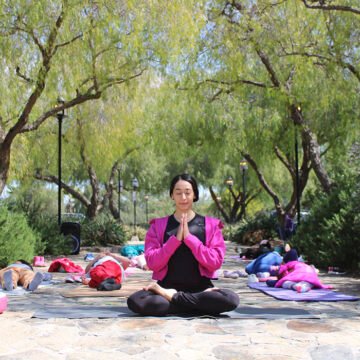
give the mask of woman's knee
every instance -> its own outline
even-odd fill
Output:
[[[225,302],[229,310],[226,311],[229,311],[233,310],[237,308],[240,302],[240,299],[238,295],[234,292],[230,290],[224,289],[223,288],[222,292],[225,296]]]
[[[164,298],[162,296],[151,293],[138,292],[131,295],[127,300],[127,305],[129,309],[135,313],[147,316],[162,316],[167,315],[169,311],[170,303]]]
[[[130,296],[129,296],[127,300],[127,305],[130,310],[135,313],[141,313],[141,310],[139,305],[137,301],[136,302],[136,297],[133,296],[134,294]]]

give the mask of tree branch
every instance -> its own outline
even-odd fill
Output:
[[[270,186],[266,181],[263,174],[261,172],[258,167],[256,163],[253,159],[250,154],[246,153],[242,153],[243,156],[248,162],[251,166],[255,172],[257,176],[260,183],[267,193],[271,196],[273,200],[278,213],[282,213],[283,211],[279,198],[276,193],[272,190]]]
[[[315,1],[319,3],[319,5],[309,5],[307,1],[308,0],[302,0],[306,8],[311,9],[319,9],[327,11],[335,11],[350,12],[355,14],[360,15],[360,9],[359,9],[344,5],[325,5],[327,0],[323,0]]]
[[[29,83],[33,83],[33,80],[27,77],[23,74],[21,73],[20,68],[19,66],[16,66],[16,75],[23,79],[27,82]]]
[[[223,81],[212,79],[207,79],[204,81],[199,83],[198,85],[201,85],[205,83],[212,83],[224,85],[229,86],[231,86],[239,84],[246,84],[255,86],[263,88],[268,88],[268,86],[266,84],[250,80],[240,79],[233,81]]]
[[[276,88],[280,88],[281,83],[280,82],[273,67],[272,66],[268,57],[262,50],[257,49],[256,51],[262,62],[270,75],[271,81]]]
[[[87,208],[90,204],[90,202],[88,198],[87,198],[82,194],[63,182],[61,182],[61,187],[63,188],[66,193],[70,194],[76,199],[86,206]],[[43,175],[41,172],[37,171],[35,175],[35,178],[39,180],[45,181],[59,185],[59,178],[53,175]]]
[[[10,146],[17,134],[22,133],[25,126],[28,121],[29,115],[31,112],[37,101],[40,97],[45,87],[45,83],[47,75],[50,69],[51,56],[54,46],[57,35],[62,24],[64,19],[64,10],[62,10],[56,22],[51,30],[45,47],[42,46],[39,41],[34,34],[32,30],[27,32],[32,36],[34,41],[38,46],[42,54],[42,64],[38,72],[36,79],[36,83],[35,87],[30,95],[18,120],[14,126],[10,129],[4,141],[5,146]]]
[[[283,164],[287,169],[291,175],[292,178],[295,178],[295,171],[293,167],[289,161],[286,157],[280,150],[276,145],[274,149],[276,155],[278,158]]]

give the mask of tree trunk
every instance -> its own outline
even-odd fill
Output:
[[[9,169],[10,165],[10,147],[3,143],[1,143],[0,146],[0,195],[1,195],[5,187],[7,182]]]
[[[119,191],[114,183],[115,179],[115,173],[118,169],[119,165],[119,161],[116,161],[113,165],[110,174],[109,179],[107,184],[105,184],[106,192],[105,196],[103,197],[108,199],[108,203],[109,209],[114,219],[121,221],[120,216],[120,209],[117,208],[115,197],[114,195],[116,194],[116,189]]]
[[[290,109],[291,117],[295,125],[300,125],[302,128],[301,135],[302,139],[307,145],[309,150],[309,154],[312,166],[313,169],[324,191],[328,194],[330,193],[332,188],[333,184],[324,167],[320,157],[320,147],[316,139],[316,137],[312,132],[305,124],[301,111],[295,104],[291,104]]]

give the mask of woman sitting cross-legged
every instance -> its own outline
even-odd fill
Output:
[[[225,245],[221,230],[223,226],[220,220],[195,213],[192,206],[198,199],[199,194],[197,184],[194,178],[187,174],[177,175],[171,182],[170,189],[170,195],[175,204],[175,211],[172,215],[152,220],[145,239],[145,256],[148,267],[153,271],[153,278],[156,282],[133,294],[129,297],[127,302],[129,309],[138,314],[152,316],[163,316],[170,314],[190,313],[214,315],[233,310],[239,305],[239,298],[237,294],[229,290],[216,288],[210,280],[215,277],[215,271],[219,269],[223,263],[225,251]]]

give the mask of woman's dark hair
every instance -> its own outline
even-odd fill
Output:
[[[16,260],[23,264],[28,265],[31,269],[32,271],[33,269],[33,268],[31,264],[25,260],[21,259],[18,259],[20,260]]]
[[[283,257],[283,262],[286,263],[287,263],[291,261],[297,261],[298,259],[298,254],[296,250],[294,249],[290,249]]]
[[[194,194],[194,200],[192,201],[197,202],[199,199],[199,193],[197,183],[194,177],[188,174],[179,174],[181,175],[176,175],[172,180],[170,186],[170,192],[169,190],[170,196],[172,196],[176,183],[181,180],[188,182],[192,185],[192,187]]]

